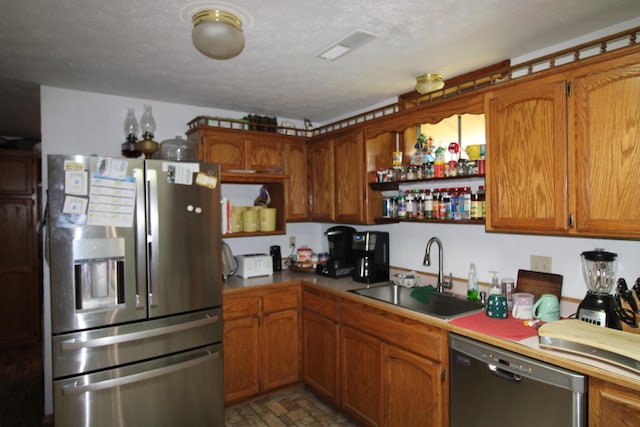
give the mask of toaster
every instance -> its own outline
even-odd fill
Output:
[[[246,254],[236,256],[238,266],[237,268],[236,275],[246,278],[250,278],[260,276],[269,276],[273,274],[273,266],[272,257],[267,254]]]

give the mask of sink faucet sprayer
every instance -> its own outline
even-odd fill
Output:
[[[423,265],[427,266],[431,266],[431,258],[430,253],[432,244],[435,242],[438,246],[439,263],[438,264],[438,274],[437,285],[436,290],[441,293],[445,287],[451,289],[453,285],[452,277],[451,276],[449,282],[444,282],[443,269],[443,248],[442,243],[440,239],[436,237],[431,237],[427,244],[424,258]]]

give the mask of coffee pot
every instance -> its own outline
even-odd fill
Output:
[[[365,283],[372,283],[389,281],[389,236],[388,232],[372,231],[367,232],[358,232],[353,235],[352,242],[352,248],[355,260],[355,267],[353,273],[353,280]]]
[[[346,277],[351,275],[354,269],[354,257],[352,249],[352,238],[356,231],[354,228],[346,226],[335,226],[326,230],[324,234],[328,237],[329,256],[326,262],[317,265],[316,272],[319,275],[335,278]]]

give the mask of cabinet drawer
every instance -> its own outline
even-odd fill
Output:
[[[400,347],[424,356],[434,361],[442,361],[444,357],[445,333],[441,330],[409,318],[404,317],[366,305],[347,301],[343,301],[340,308],[340,316],[343,323],[375,336],[386,342],[394,344]]]
[[[244,317],[255,315],[258,315],[259,311],[259,298],[256,296],[240,296],[224,297],[223,295],[223,319],[227,320]]]
[[[302,295],[302,305],[305,310],[310,310],[333,320],[337,320],[338,316],[338,302],[330,296],[325,294],[321,295],[309,290],[305,289]]]
[[[287,289],[289,290],[271,292],[263,296],[263,312],[266,313],[274,312],[294,308],[298,309],[298,292],[294,289]]]

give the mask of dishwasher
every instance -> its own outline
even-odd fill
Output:
[[[587,427],[587,379],[584,375],[530,358],[449,332],[450,376],[450,427],[492,427],[496,426],[539,427]]]

